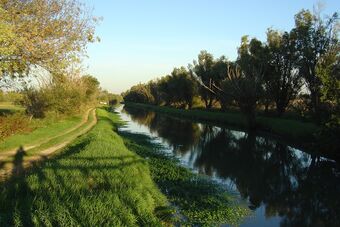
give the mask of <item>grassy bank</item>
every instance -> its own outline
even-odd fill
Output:
[[[180,165],[178,160],[174,156],[168,155],[161,150],[162,146],[151,142],[151,140],[148,136],[126,132],[119,133],[124,139],[124,141],[129,150],[133,151],[137,154],[146,159],[150,167],[152,177],[171,203],[178,208],[179,216],[174,220],[176,224],[187,226],[219,226],[220,224],[239,225],[245,218],[252,214],[244,202],[237,201],[235,196],[227,191],[220,185],[201,175],[193,173],[188,169]]]
[[[150,171],[146,161],[127,149],[122,140],[113,130],[119,122],[119,117],[102,109],[98,109],[98,123],[90,132],[80,137],[55,157],[42,163],[39,167],[33,167],[24,175],[15,177],[0,185],[0,226],[30,226],[34,225],[43,226],[156,226],[163,224],[158,216],[167,204],[166,198],[158,189],[150,177]]]
[[[30,132],[18,133],[6,138],[0,141],[0,153],[3,152],[14,149],[16,149],[20,146],[28,147],[34,144],[40,143],[46,140],[64,132],[80,124],[83,119],[81,115],[77,115],[61,119],[51,118],[41,119],[43,120],[37,119],[30,122],[30,127],[34,129]]]
[[[310,142],[314,140],[314,135],[319,131],[319,127],[313,123],[296,120],[292,119],[276,118],[272,117],[258,116],[256,119],[259,129],[288,139],[289,140],[301,142]],[[190,110],[178,109],[170,107],[149,105],[148,104],[132,103],[126,103],[125,105],[154,111],[174,116],[183,117],[188,119],[205,121],[213,123],[224,124],[241,128],[246,128],[246,121],[244,117],[241,113],[235,112],[221,112],[202,110]]]

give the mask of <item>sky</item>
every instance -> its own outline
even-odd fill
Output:
[[[83,0],[87,6],[92,9],[95,16],[103,18],[96,30],[96,35],[100,37],[101,41],[88,46],[87,57],[84,62],[85,71],[98,78],[103,88],[114,93],[121,93],[137,83],[144,82],[169,74],[174,67],[186,66],[195,59],[201,50],[206,50],[216,57],[224,55],[233,61],[237,56],[237,48],[243,35],[248,35],[266,41],[266,30],[271,27],[283,31],[290,30],[294,25],[294,15],[302,9],[312,9],[321,1],[311,0],[232,0]],[[335,12],[340,12],[340,0],[325,0],[321,2],[323,6],[323,13],[329,15]]]

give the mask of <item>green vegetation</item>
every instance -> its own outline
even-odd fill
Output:
[[[135,152],[142,157],[147,159],[150,167],[152,177],[172,204],[177,208],[182,218],[178,217],[175,221],[183,225],[187,225],[212,226],[227,223],[231,225],[238,225],[245,217],[250,215],[250,211],[245,204],[235,201],[235,197],[229,193],[220,185],[203,176],[195,174],[186,168],[180,166],[179,162],[176,158],[161,151],[162,147],[151,142],[149,137],[144,135],[121,132],[120,134],[124,139],[126,145],[130,150]]]
[[[15,105],[11,102],[0,102],[0,116],[6,115],[8,114],[12,114],[19,111],[23,111],[24,110],[21,106],[17,105]]]
[[[295,26],[289,31],[280,32],[271,28],[267,30],[267,41],[261,41],[256,38],[250,38],[246,35],[242,36],[237,59],[233,61],[228,60],[225,56],[215,59],[213,55],[204,50],[200,52],[197,59],[186,68],[181,66],[181,76],[192,82],[175,83],[177,69],[170,75],[144,84],[140,84],[123,93],[124,101],[129,102],[149,104],[160,106],[173,106],[179,108],[191,108],[197,96],[201,99],[206,109],[219,108],[226,113],[223,120],[223,115],[216,114],[216,122],[221,122],[246,127],[251,130],[259,128],[281,135],[287,135],[294,139],[304,139],[308,137],[310,141],[314,140],[319,142],[319,147],[325,147],[333,153],[338,153],[340,144],[336,137],[340,131],[340,85],[339,78],[340,60],[339,53],[340,45],[338,37],[339,33],[338,26],[339,18],[338,13],[328,16],[322,17],[318,11],[302,10],[295,15]],[[295,112],[301,118],[308,116],[317,126],[311,123],[300,123],[292,120],[267,118],[263,116],[257,116],[264,110],[268,117],[273,113],[280,118],[286,112]],[[190,114],[205,121],[213,118],[191,110]],[[245,116],[241,118],[229,113],[229,110],[238,110]],[[317,138],[313,136],[318,132]]]
[[[304,122],[299,120],[270,117],[262,116],[257,116],[256,121],[259,129],[279,135],[290,140],[301,142],[309,142],[313,141],[314,136],[320,129],[317,125],[311,122]],[[194,109],[190,110],[186,110],[169,107],[161,106],[157,106],[145,104],[135,103],[126,103],[127,106],[132,106],[159,112],[175,116],[184,117],[190,119],[208,121],[208,122],[225,124],[237,127],[246,128],[247,126],[246,120],[244,116],[239,112],[232,111],[228,112],[200,110]]]
[[[7,138],[0,142],[0,152],[7,151],[12,149],[16,149],[20,146],[27,146],[38,143],[44,141],[49,138],[59,134],[71,128],[77,126],[81,122],[82,118],[81,116],[72,116],[59,121],[55,121],[51,118],[46,118],[42,120],[34,120],[29,126],[33,128],[36,127],[36,129],[27,133],[18,133],[14,135]]]
[[[0,204],[6,204],[6,206],[0,206],[0,226],[29,226],[34,225],[87,226],[161,226],[161,221],[155,214],[164,216],[164,212],[155,212],[164,210],[167,203],[166,199],[160,192],[152,180],[147,162],[126,148],[122,140],[114,131],[115,125],[119,124],[119,117],[102,109],[98,109],[98,123],[89,133],[78,138],[72,145],[61,151],[59,155],[43,163],[39,167],[33,168],[25,175],[14,177],[0,186]]]

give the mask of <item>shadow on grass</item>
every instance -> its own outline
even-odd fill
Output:
[[[117,157],[102,156],[98,153],[98,157],[82,157],[78,154],[86,148],[93,138],[89,135],[87,135],[66,148],[62,153],[49,160],[42,156],[40,161],[33,163],[29,169],[24,169],[23,162],[26,153],[21,147],[15,155],[13,163],[16,167],[11,178],[0,184],[0,226],[8,226],[19,225],[23,226],[46,225],[46,224],[35,211],[42,209],[36,201],[40,199],[44,203],[49,205],[48,209],[51,214],[53,210],[60,206],[69,213],[76,223],[86,225],[85,219],[74,209],[80,206],[80,194],[71,187],[70,181],[73,173],[78,172],[82,174],[83,179],[91,179],[91,171],[109,172],[122,169],[143,161],[143,160],[130,155]],[[111,190],[110,179],[106,178],[102,183],[94,183],[88,182],[88,188],[83,189],[89,193]],[[112,126],[116,127],[109,118],[102,118],[101,121],[109,121]],[[50,224],[55,225],[61,224],[55,220]],[[117,164],[111,163],[117,158]],[[1,162],[0,165],[1,168],[5,163]],[[67,197],[63,192],[67,191]],[[109,164],[105,161],[110,161]]]

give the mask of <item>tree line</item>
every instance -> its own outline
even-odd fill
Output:
[[[191,108],[195,97],[200,97],[206,108],[210,109],[217,104],[224,110],[236,106],[246,117],[250,128],[255,128],[255,119],[257,110],[261,108],[266,112],[273,108],[279,117],[295,102],[298,108],[304,108],[307,113],[312,116],[315,122],[340,127],[340,85],[339,24],[338,14],[322,17],[320,12],[312,12],[308,10],[302,10],[295,15],[295,26],[289,31],[279,31],[271,28],[267,29],[267,40],[263,41],[243,35],[238,51],[237,59],[232,61],[225,57],[216,58],[205,50],[200,52],[197,60],[185,67],[175,68],[171,74],[144,84],[135,85],[122,94],[126,102],[136,102],[160,105],[173,105],[184,108]]]

